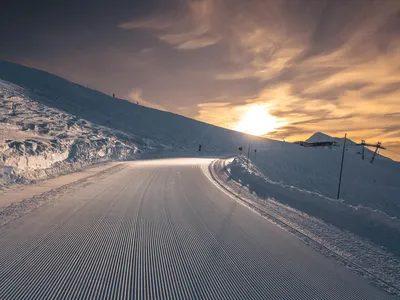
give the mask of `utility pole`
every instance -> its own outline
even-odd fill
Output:
[[[371,159],[370,163],[372,164],[374,161],[376,155],[379,148],[383,148],[381,146],[381,142],[378,142],[378,145],[377,143],[375,151]]]
[[[345,149],[347,136],[347,134],[346,132],[344,139],[343,149],[342,154],[341,166],[339,180],[338,190],[337,194],[337,198],[338,200],[340,195],[341,181],[343,168],[344,160]]]
[[[364,156],[365,150],[364,152],[365,146],[365,140],[362,140],[361,144],[362,146],[362,160],[366,159],[365,158],[365,154]]]
[[[363,161],[365,158],[365,154],[364,156],[366,146],[370,147],[374,147],[376,148],[371,159],[370,163],[372,164],[374,161],[376,155],[378,151],[378,149],[385,149],[387,148],[383,147],[381,142],[379,142],[376,144],[374,144],[366,143],[365,140],[362,140],[360,144],[356,144],[362,146],[362,150],[361,155],[362,153],[362,157]]]

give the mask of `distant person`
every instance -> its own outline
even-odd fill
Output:
[[[115,94],[113,94],[114,99],[115,98]]]
[[[139,101],[137,101],[137,105],[139,105]]]
[[[199,148],[198,151],[200,152],[202,148],[202,146],[203,145],[199,144]]]

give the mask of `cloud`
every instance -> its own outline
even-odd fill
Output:
[[[132,15],[140,16],[135,19],[125,18],[132,4],[97,5],[102,13],[88,25],[87,17],[59,28],[37,23],[40,28],[31,28],[25,38],[16,39],[4,38],[10,41],[2,51],[4,58],[28,63],[109,93],[129,94],[132,81],[144,89],[152,104],[136,88],[131,94],[130,99],[153,107],[158,103],[168,103],[168,109],[218,125],[233,128],[249,106],[256,104],[263,106],[281,122],[281,127],[269,136],[278,138],[285,137],[289,140],[305,139],[316,130],[340,136],[346,131],[351,138],[379,140],[388,143],[399,141],[400,85],[400,1],[395,0],[181,0],[163,1],[144,1]],[[6,32],[6,37],[28,32],[15,28]],[[35,45],[28,51],[19,43],[31,39]],[[123,5],[123,14],[110,12],[115,9],[121,11]],[[154,9],[148,16],[142,14],[149,9]],[[41,18],[47,22],[51,22],[51,18]]]
[[[260,103],[266,105],[272,114],[289,124],[269,135],[278,138],[287,137],[292,140],[302,139],[316,131],[323,131],[332,134],[342,135],[345,131],[356,140],[362,138],[385,139],[389,142],[395,138],[390,135],[398,132],[400,105],[400,9],[400,1],[318,0],[310,1],[283,0],[256,2],[248,2],[242,6],[239,1],[231,0],[224,10],[217,13],[223,20],[229,19],[225,26],[218,23],[215,34],[222,34],[229,50],[227,59],[237,67],[235,71],[219,73],[213,76],[217,80],[228,80],[236,81],[248,78],[257,78],[266,85],[257,97],[247,100],[252,103]],[[394,114],[396,118],[388,118],[387,114]],[[208,112],[202,111],[201,115],[206,116]]]
[[[178,49],[197,49],[206,47],[217,43],[220,39],[220,37],[214,36],[210,36],[194,35],[189,32],[184,34],[173,34],[163,35],[159,37],[161,40],[165,41],[174,46]]]
[[[374,98],[383,96],[387,96],[388,94],[392,94],[396,92],[400,91],[400,81],[398,82],[388,83],[384,84],[380,87],[374,88],[376,89],[371,90],[364,94],[365,97],[370,98]]]
[[[223,0],[183,0],[182,18],[169,18],[168,26],[159,24],[150,18],[148,22],[141,23],[141,28],[151,28],[160,40],[180,50],[194,50],[218,44],[225,49],[220,62],[230,68],[221,68],[209,75],[217,82],[231,82],[233,87],[246,80],[257,80],[264,85],[252,96],[238,102],[240,95],[233,92],[222,100],[212,99],[196,107],[195,118],[233,129],[247,106],[253,104],[261,104],[284,125],[269,136],[279,138],[285,137],[291,140],[304,139],[315,131],[323,131],[329,134],[341,135],[346,132],[355,139],[382,139],[389,143],[398,138],[400,103],[400,1],[350,0],[281,0],[259,1]]]
[[[119,24],[118,27],[122,29],[148,29],[159,30],[167,28],[172,24],[166,20],[161,20],[157,18],[150,18],[148,19],[142,19],[125,22]]]
[[[159,39],[173,46],[177,49],[186,50],[192,50],[206,47],[219,43],[221,36],[212,31],[212,27],[213,15],[215,11],[216,1],[212,0],[189,0],[184,1],[185,5],[184,18],[179,18],[175,15],[152,17],[147,19],[135,20],[119,24],[118,27],[122,29],[150,29],[163,32],[156,34]]]
[[[230,103],[224,102],[209,102],[205,103],[197,104],[198,112],[195,119],[209,123],[215,124],[215,125],[227,128],[233,128],[240,118],[241,114],[240,110],[236,107],[229,107],[229,113],[227,113],[228,108],[230,105]]]
[[[164,107],[155,103],[153,103],[144,99],[143,98],[143,91],[139,88],[135,88],[129,93],[128,97],[128,101],[137,104],[151,108],[157,109],[158,110],[167,111]]]

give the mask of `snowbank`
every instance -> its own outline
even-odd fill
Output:
[[[365,161],[361,161],[358,156],[348,155],[343,178],[343,190],[342,197],[337,201],[333,195],[337,187],[338,168],[334,166],[337,162],[336,156],[340,153],[327,149],[318,149],[302,148],[296,145],[286,145],[279,149],[262,151],[248,163],[245,157],[237,157],[228,165],[231,178],[246,186],[250,192],[255,194],[262,199],[272,199],[313,216],[317,217],[340,228],[345,229],[385,247],[400,256],[400,214],[399,210],[400,192],[400,186],[398,182],[400,175],[399,165],[395,162],[383,160],[377,161],[372,165]],[[371,168],[376,177],[372,177],[366,170]],[[386,162],[393,164],[384,168]],[[391,172],[390,176],[385,172]]]
[[[258,151],[256,156],[252,155],[251,160],[256,167],[268,180],[322,195],[335,200],[337,195],[342,149],[341,147],[325,148],[307,148],[283,142],[279,147]],[[378,155],[374,163],[370,163],[372,151],[366,151],[364,161],[358,153],[361,148],[350,140],[345,156],[340,199],[347,204],[361,209],[366,208],[383,212],[394,217],[400,218],[400,164],[382,156]]]
[[[400,296],[400,258],[383,247],[349,231],[341,229],[317,217],[313,216],[271,197],[279,188],[280,183],[270,182],[270,185],[265,184],[266,178],[255,169],[254,165],[250,164],[248,169],[246,158],[241,158],[214,161],[209,168],[203,168],[204,174],[214,182],[217,188],[233,197],[241,204],[246,206],[255,212],[298,237],[311,247],[325,255],[338,261],[354,272],[363,276],[376,285],[395,295]],[[305,191],[298,190],[300,199],[299,203],[304,203],[304,195]],[[261,195],[260,191],[266,191],[271,189],[270,197]],[[336,218],[341,218],[334,209],[331,214]],[[286,192],[286,196],[290,196],[290,192]],[[294,203],[297,199],[289,199]],[[310,199],[318,200],[312,197]],[[259,194],[254,191],[258,190]]]
[[[32,100],[25,89],[0,80],[0,173],[0,186],[15,182],[30,182],[69,172],[97,162],[112,160],[132,159],[140,153],[140,149],[134,137],[118,132],[76,117],[62,111],[48,107]],[[147,145],[143,143],[139,146],[144,149]]]

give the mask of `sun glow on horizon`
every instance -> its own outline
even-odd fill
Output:
[[[265,108],[260,105],[256,104],[251,106],[242,116],[239,121],[234,127],[234,130],[258,136],[266,134],[276,129],[278,126],[277,118],[269,114],[266,108]]]

